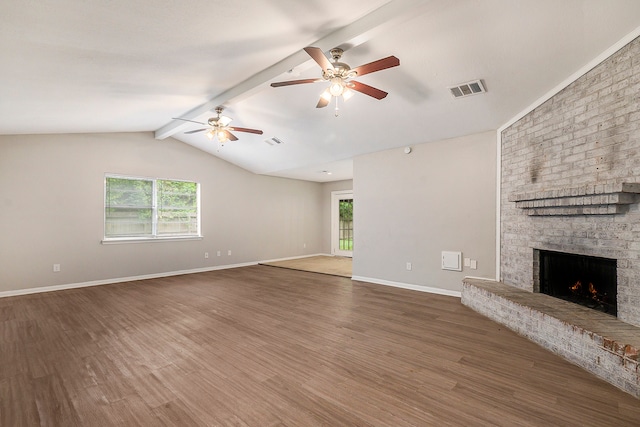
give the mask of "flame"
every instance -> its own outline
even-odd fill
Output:
[[[583,297],[588,298],[596,302],[601,303],[606,303],[606,294],[602,296],[591,282],[588,285],[587,290],[588,294],[584,295],[583,293]],[[582,292],[582,283],[578,279],[575,284],[569,287],[569,289],[572,293],[578,297],[580,297]]]

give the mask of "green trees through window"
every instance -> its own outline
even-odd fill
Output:
[[[199,183],[184,181],[114,176],[106,176],[105,183],[105,238],[141,238],[195,236],[200,236],[199,223]]]
[[[353,199],[343,199],[339,201],[339,249],[343,251],[353,251]]]
[[[198,235],[198,215],[197,208],[198,204],[197,195],[197,184],[193,182],[181,181],[157,180],[158,210],[158,235]]]

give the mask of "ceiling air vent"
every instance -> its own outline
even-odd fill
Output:
[[[465,83],[454,86],[448,88],[454,98],[458,98],[487,92],[481,80],[476,80],[469,82]]]
[[[266,143],[273,146],[274,145],[278,145],[283,144],[283,141],[276,137],[271,137],[273,138],[267,139],[265,140],[265,144]]]

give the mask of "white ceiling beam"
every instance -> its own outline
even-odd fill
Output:
[[[416,15],[418,7],[429,3],[424,0],[393,0],[388,3],[348,25],[339,29],[317,41],[311,45],[326,51],[341,44],[359,45],[369,40],[389,26]],[[197,120],[200,116],[210,112],[218,106],[234,100],[239,100],[247,97],[254,93],[271,80],[309,60],[309,56],[302,49],[269,67],[255,74],[249,78],[212,98],[207,102],[191,110],[181,117],[190,120]],[[155,131],[155,138],[161,140],[171,136],[190,125],[189,123],[182,120],[173,120]]]

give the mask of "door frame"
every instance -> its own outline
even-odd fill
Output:
[[[350,257],[354,256],[352,251],[339,250],[339,200],[354,199],[352,190],[331,191],[331,253],[334,255]]]

